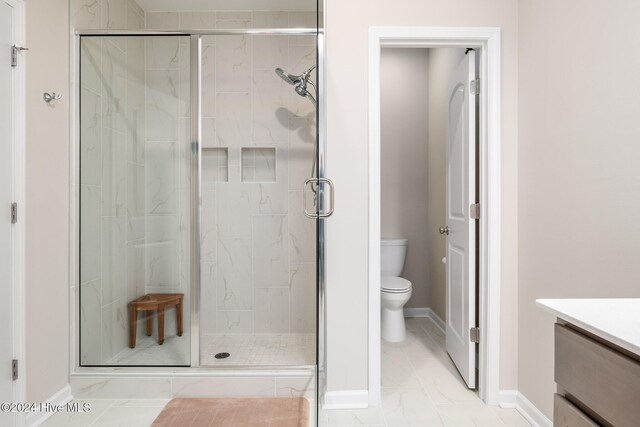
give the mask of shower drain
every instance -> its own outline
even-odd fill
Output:
[[[230,355],[230,353],[226,352],[220,352],[222,353],[218,353],[213,356],[217,359],[224,359],[229,357]]]

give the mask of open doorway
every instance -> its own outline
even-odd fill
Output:
[[[397,371],[398,365],[413,359],[405,374],[417,374],[423,363],[417,359],[442,358],[441,363],[449,366],[453,378],[466,388],[475,389],[477,384],[477,346],[475,336],[471,336],[477,328],[477,278],[476,237],[477,171],[476,161],[477,125],[477,69],[476,52],[472,49],[458,48],[402,48],[390,47],[381,49],[381,303],[382,385],[396,384],[396,378],[384,370]],[[418,322],[410,322],[408,331],[403,314],[410,318],[427,317],[427,323],[419,322],[426,329],[417,328]],[[429,382],[428,374],[422,381]]]
[[[405,359],[413,357],[410,353],[420,347],[442,362],[455,379],[460,389],[489,404],[496,404],[498,398],[500,221],[499,210],[500,179],[499,96],[499,29],[429,28],[372,28],[370,34],[370,211],[369,282],[370,286],[369,401],[373,406],[380,401],[380,384],[397,374],[407,376],[395,365],[396,373],[386,373],[381,367],[385,351],[400,353],[402,344],[382,344],[388,317],[388,291],[393,291],[394,309],[406,304],[406,314],[415,317],[407,322],[405,331],[414,342],[405,345],[414,348],[404,353]],[[396,281],[395,288],[383,284],[389,253],[401,254],[402,250],[385,248],[383,237],[394,237],[396,246],[405,245],[406,265],[401,258],[400,272],[393,273],[407,282]],[[404,55],[413,59],[414,75],[403,75],[401,70],[384,69]],[[385,81],[390,81],[392,106],[385,105]],[[398,296],[406,290],[408,281],[412,294],[400,305]],[[398,87],[406,84],[403,95]],[[416,151],[404,150],[411,145]],[[426,376],[438,374],[425,372]]]

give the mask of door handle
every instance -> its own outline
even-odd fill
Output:
[[[444,234],[448,235],[449,234],[449,230],[448,226],[442,226],[440,227],[439,228],[439,232],[440,234]]]
[[[334,184],[329,178],[312,178],[305,180],[303,188],[303,210],[306,217],[313,219],[322,219],[330,217],[334,211]],[[329,189],[329,209],[325,212],[319,212],[316,207],[316,212],[309,212],[307,208],[307,191],[309,187],[313,187],[312,184],[316,184],[316,189],[312,188],[314,195],[314,204],[317,208],[319,198],[324,196],[324,184],[326,184]]]

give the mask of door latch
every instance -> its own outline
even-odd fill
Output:
[[[11,48],[11,67],[17,67],[18,55],[18,53],[22,51],[29,50],[28,48],[22,47],[15,45],[14,44]]]

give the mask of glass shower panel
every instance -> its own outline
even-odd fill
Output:
[[[80,41],[80,126],[79,153],[80,162],[79,251],[80,256],[79,287],[80,366],[184,366],[190,364],[190,213],[191,208],[190,173],[190,55],[189,36],[81,36]]]
[[[202,162],[200,336],[200,363],[204,366],[307,366],[316,364],[316,221],[305,217],[303,210],[303,182],[312,175],[316,142],[316,109],[311,97],[316,98],[316,35],[252,35],[203,36],[202,43]],[[253,14],[254,21],[263,15],[268,16],[270,27],[316,28],[316,12]],[[287,81],[274,71],[279,68],[294,78],[308,71],[307,81]],[[230,22],[230,28],[238,27],[238,22]]]

